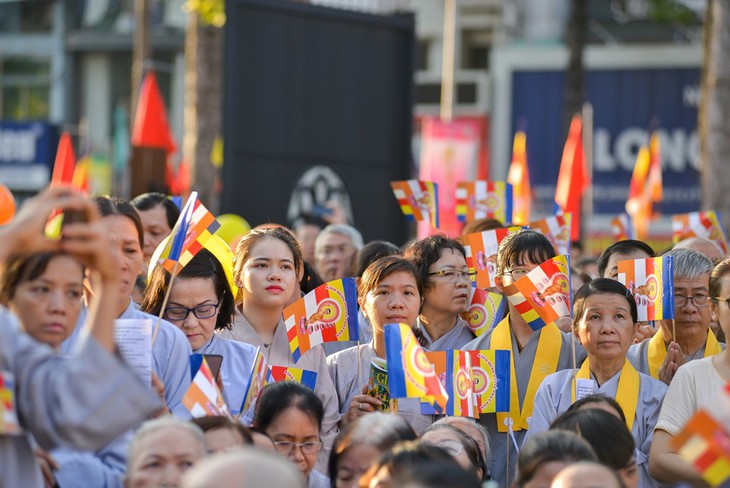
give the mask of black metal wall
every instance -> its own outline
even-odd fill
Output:
[[[400,244],[406,239],[407,226],[389,186],[389,180],[406,179],[410,176],[413,92],[414,22],[412,15],[377,16],[280,0],[227,0],[224,70],[224,155],[222,212],[239,213],[253,225],[269,222],[285,223],[289,198],[300,176],[315,165],[328,165],[342,178],[351,198],[355,223],[366,239],[387,239]]]

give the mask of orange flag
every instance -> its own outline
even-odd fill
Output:
[[[74,151],[70,135],[66,132],[63,132],[60,138],[55,160],[53,170],[51,181],[51,185],[64,184],[72,184],[76,161],[76,157]]]
[[[572,214],[572,224],[570,235],[571,241],[576,241],[580,239],[580,228],[582,200],[583,193],[591,185],[590,176],[585,167],[585,157],[582,139],[582,118],[576,114],[572,120],[562,156],[555,197],[555,203],[561,208],[563,212]]]
[[[521,130],[516,132],[514,138],[512,160],[508,171],[507,182],[513,185],[513,225],[525,225],[529,223],[530,219],[530,210],[532,198],[530,183],[526,149],[526,133]]]
[[[149,70],[145,76],[140,92],[131,139],[131,145],[139,147],[160,148],[165,149],[168,156],[176,151],[176,145],[168,123],[164,104],[154,71]]]
[[[654,219],[659,214],[655,210],[655,205],[661,202],[663,196],[659,140],[658,135],[655,133],[651,135],[649,146],[642,146],[639,151],[629,187],[629,194],[626,204],[626,211],[630,215],[635,226],[635,234],[637,239],[644,240],[647,236],[649,221]]]

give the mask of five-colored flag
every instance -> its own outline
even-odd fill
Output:
[[[327,342],[346,341],[359,341],[359,334],[357,312],[357,294],[355,278],[345,278],[328,282],[318,287],[286,308],[283,313],[290,349],[295,361],[314,346]]]
[[[385,340],[388,375],[389,390],[391,398],[418,398],[422,401],[431,404],[439,412],[445,411],[449,397],[435,372],[434,367],[419,344],[410,326],[403,324],[386,324],[385,329]]]
[[[467,255],[467,264],[469,268],[476,271],[476,285],[480,288],[488,288],[496,286],[494,280],[496,276],[496,256],[500,242],[509,234],[519,232],[523,227],[509,227],[505,228],[493,229],[477,233],[469,234],[464,238],[468,246]]]
[[[510,402],[510,387],[511,383],[510,374],[511,367],[509,350],[470,350],[472,361],[473,384],[477,413],[509,412]]]
[[[221,393],[205,358],[203,358],[199,368],[182,400],[183,404],[188,410],[194,418],[205,416],[213,416],[228,415],[229,411]]]
[[[262,389],[268,384],[274,382],[271,372],[263,355],[260,348],[258,348],[251,370],[246,390],[238,415],[242,415],[247,419],[252,419],[256,403]]]
[[[611,220],[611,226],[612,234],[615,240],[618,241],[630,239],[634,239],[633,225],[630,215],[623,213]]]
[[[438,185],[434,182],[418,180],[405,180],[403,181],[392,181],[390,184],[403,213],[409,220],[430,222],[433,227],[438,228],[439,224],[438,189]]]
[[[513,212],[513,192],[511,184],[504,182],[495,182],[479,180],[475,181],[458,183],[456,194],[456,210],[459,221],[464,222],[470,222],[478,219],[489,218],[497,219],[503,224],[508,224],[512,222]]]
[[[317,372],[289,366],[271,366],[270,369],[271,376],[274,382],[289,381],[293,381],[301,384],[313,390],[315,389],[317,377]]]
[[[565,255],[559,255],[544,262],[524,276],[504,288],[504,292],[512,304],[520,313],[523,318],[533,330],[537,330],[563,316],[571,316],[571,294],[569,257]]]
[[[558,254],[569,254],[571,243],[571,230],[572,214],[568,213],[554,215],[538,221],[529,224],[529,228],[543,233],[550,241]]]
[[[471,331],[478,337],[490,331],[496,326],[499,321],[503,319],[507,312],[507,302],[501,294],[492,292],[475,287],[474,286],[472,296],[468,310],[462,315]]]
[[[703,212],[695,212],[677,215],[672,215],[672,226],[673,242],[676,243],[684,239],[694,237],[700,237],[708,239],[717,244],[724,254],[728,254],[728,242],[718,213],[712,210]]]
[[[617,279],[633,294],[636,301],[639,321],[647,321],[669,319],[674,318],[674,293],[673,256],[663,256],[661,257],[621,261],[617,262],[618,272]]]

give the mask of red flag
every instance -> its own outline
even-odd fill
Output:
[[[555,203],[561,208],[563,212],[572,214],[573,222],[571,230],[571,240],[575,241],[580,239],[580,221],[583,192],[590,186],[590,177],[585,167],[585,157],[582,140],[582,121],[580,116],[575,115],[572,120],[562,156],[555,197]]]
[[[649,221],[655,218],[658,214],[655,210],[655,205],[661,202],[663,196],[662,186],[661,161],[658,135],[654,133],[651,137],[649,147],[645,146],[641,147],[637,156],[637,160],[633,171],[629,189],[629,194],[626,204],[626,211],[631,217],[636,228],[635,233],[637,239],[646,239]]]
[[[154,71],[149,70],[146,74],[141,87],[131,139],[131,145],[139,147],[161,148],[166,150],[168,156],[176,151],[176,145],[167,121],[165,108]]]
[[[507,182],[513,185],[513,225],[527,225],[530,220],[530,208],[532,199],[526,150],[526,136],[525,132],[520,130],[516,132],[514,138],[512,159],[508,173]]]
[[[70,135],[66,132],[63,132],[60,138],[55,160],[51,181],[51,185],[62,184],[72,184],[73,178],[76,161],[76,157],[74,151]]]

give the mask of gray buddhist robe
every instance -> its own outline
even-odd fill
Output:
[[[632,433],[636,447],[636,462],[641,474],[639,487],[649,488],[658,485],[651,477],[648,470],[648,458],[654,430],[660,411],[667,386],[662,382],[640,373],[640,381],[638,398],[634,420],[632,426]],[[550,425],[558,416],[566,411],[573,402],[572,398],[573,370],[563,370],[549,376],[543,381],[536,395],[532,421],[526,439],[540,432],[549,430]],[[593,393],[601,393],[612,398],[616,397],[617,390],[621,371],[599,387],[592,373],[591,377],[594,381],[594,388]],[[627,417],[633,412],[624,412]]]
[[[631,345],[627,353],[626,357],[635,369],[639,372],[650,376],[650,370],[648,360],[648,348],[651,337],[638,344]],[[689,356],[686,356],[686,360],[689,361],[705,358],[705,344],[693,354]],[[720,346],[724,351],[726,347],[724,343],[720,343]]]
[[[17,436],[0,435],[0,470],[4,487],[43,487],[43,481],[32,450],[30,434],[44,450],[63,443],[85,450],[97,450],[127,430],[137,425],[161,406],[159,399],[119,358],[109,354],[91,336],[80,344],[73,358],[61,358],[47,346],[39,343],[19,331],[18,320],[4,308],[0,308],[0,370],[11,373],[15,379],[14,391],[19,421],[25,432]]]
[[[327,361],[330,374],[337,390],[339,401],[340,414],[344,415],[348,410],[355,395],[361,394],[362,388],[368,383],[371,360],[377,356],[372,342],[359,346],[360,352],[360,366],[358,371],[358,347],[347,349],[328,357]],[[434,416],[421,414],[420,400],[413,398],[399,398],[398,403],[398,415],[402,416],[411,426],[418,435],[422,434],[434,421]]]
[[[504,487],[506,483],[507,450],[509,447],[509,478],[510,484],[514,479],[517,456],[513,443],[507,432],[498,432],[496,414],[481,414],[479,421],[490,433],[492,460],[490,471],[493,479]],[[514,362],[520,407],[524,407],[524,401],[541,331],[534,332],[520,353],[515,355]],[[557,371],[572,368],[572,356],[571,335],[563,332],[561,348],[557,365]],[[491,349],[491,340],[492,330],[464,346],[462,350],[472,350]],[[577,364],[580,365],[586,357],[586,353],[580,344],[576,340],[575,344]],[[514,431],[515,440],[518,446],[522,445],[526,430]],[[518,351],[518,344],[510,329],[512,342],[512,351]]]
[[[424,347],[425,350],[432,351],[439,351],[451,349],[463,349],[466,344],[474,340],[475,336],[469,328],[466,322],[458,315],[456,322],[453,328],[449,330],[446,334],[435,340],[430,337],[425,327],[422,323],[419,316],[415,328],[420,330],[427,344]]]

